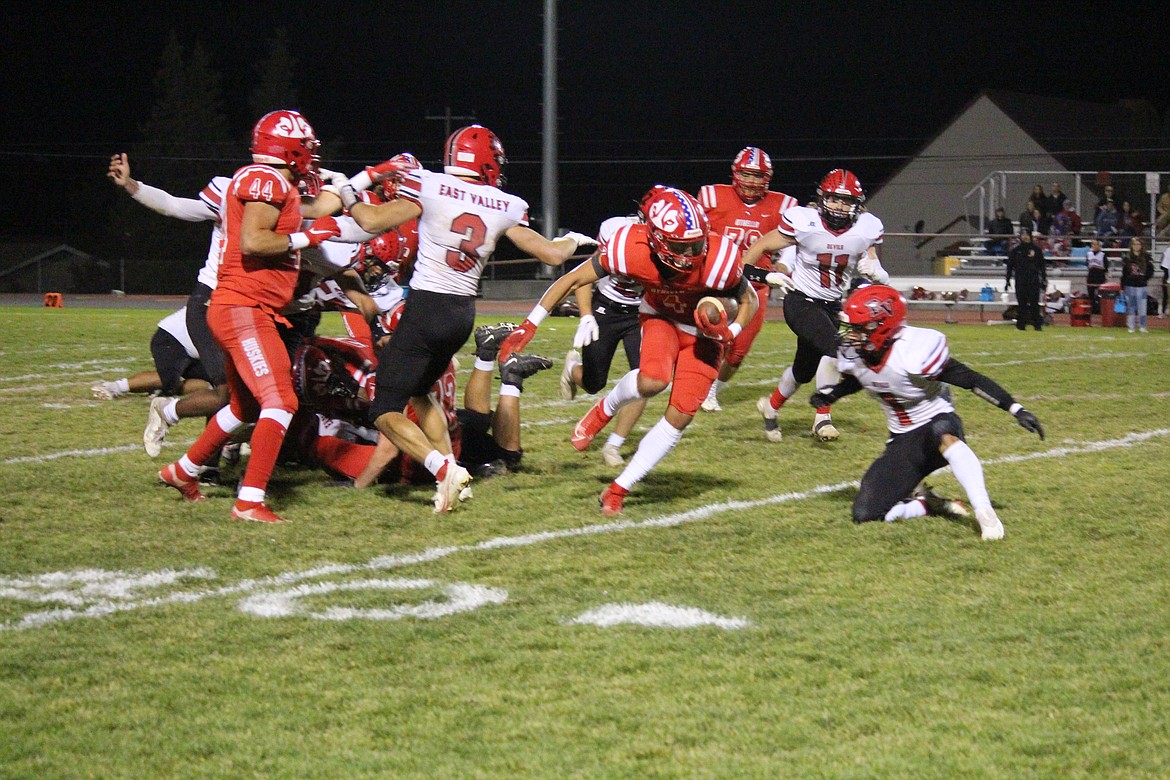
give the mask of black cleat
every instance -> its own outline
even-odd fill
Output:
[[[495,361],[501,344],[518,326],[511,322],[504,322],[493,325],[485,325],[477,327],[474,331],[477,358],[491,362]]]
[[[935,516],[939,516],[955,518],[965,518],[970,516],[970,511],[961,501],[938,495],[927,485],[921,484],[918,490],[916,490],[914,496],[922,500],[926,507],[928,514]]]
[[[513,385],[522,388],[523,379],[530,377],[540,371],[552,368],[553,362],[549,358],[537,355],[518,353],[513,353],[508,359],[500,364],[500,374],[502,383]]]

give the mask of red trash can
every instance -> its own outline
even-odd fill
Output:
[[[1098,292],[1102,327],[1126,327],[1126,313],[1116,313],[1115,307],[1118,300],[1121,296],[1121,286],[1119,282],[1110,282],[1100,285]]]
[[[1086,298],[1076,298],[1071,301],[1069,309],[1070,317],[1070,325],[1073,327],[1089,327],[1091,324],[1091,302]]]

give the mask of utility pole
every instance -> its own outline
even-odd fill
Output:
[[[457,120],[461,122],[465,121],[474,123],[477,118],[473,115],[452,115],[450,106],[445,106],[445,113],[442,115],[428,115],[424,117],[427,120],[444,121],[444,141],[449,138],[452,132],[452,121]]]
[[[542,120],[543,128],[542,151],[542,201],[543,233],[545,237],[551,239],[557,236],[559,228],[557,121],[557,0],[545,0],[544,26],[543,79],[543,103]],[[550,278],[554,275],[550,266],[540,266],[541,275]]]

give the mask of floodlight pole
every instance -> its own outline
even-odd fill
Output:
[[[557,236],[559,225],[559,216],[557,164],[557,27],[556,0],[545,0],[544,28],[543,123],[542,168],[543,232],[545,237],[550,239]]]

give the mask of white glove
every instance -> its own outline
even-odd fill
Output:
[[[872,279],[876,273],[876,259],[865,253],[858,261],[856,268],[858,274]]]
[[[591,343],[599,338],[599,328],[595,318],[592,314],[587,314],[580,317],[579,323],[574,337],[573,344],[574,348],[579,349]]]
[[[774,271],[767,274],[764,281],[771,287],[780,291],[781,294],[785,294],[796,289],[793,279],[787,274],[778,271]]]
[[[576,252],[579,252],[583,247],[592,253],[598,244],[597,240],[589,236],[574,231],[570,231],[561,237],[572,239],[576,244]]]

